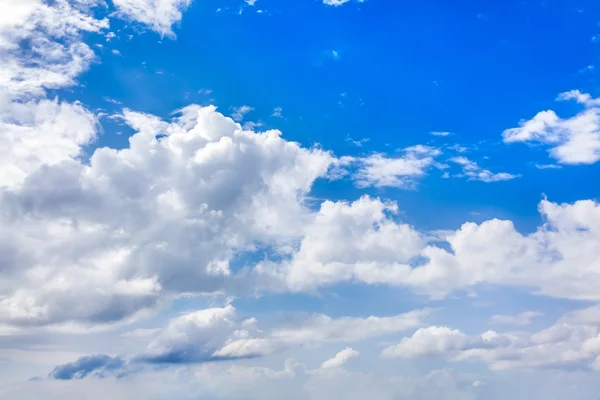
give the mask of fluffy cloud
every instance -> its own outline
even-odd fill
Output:
[[[350,360],[359,356],[359,352],[349,347],[348,347],[343,350],[339,352],[332,358],[327,360],[322,364],[321,368],[324,369],[338,368],[344,365],[350,361]]]
[[[0,12],[3,16],[0,20],[0,64],[2,72],[0,76],[0,104],[5,103],[8,98],[37,95],[43,94],[46,88],[58,88],[74,84],[74,78],[87,69],[94,57],[93,51],[80,38],[80,32],[98,32],[108,27],[108,21],[95,19],[88,10],[96,5],[96,1],[73,1],[59,0],[50,4],[39,0],[21,1],[9,0],[0,5]],[[1,114],[0,118],[7,118]]]
[[[600,355],[600,320],[597,306],[572,312],[566,315],[549,328],[534,333],[524,332],[498,333],[492,330],[476,336],[469,336],[456,329],[433,326],[420,329],[410,337],[402,339],[400,343],[386,348],[383,352],[384,356],[409,359],[421,357],[440,356],[447,357],[455,361],[476,360],[488,363],[489,367],[496,370],[517,369],[561,368],[585,367],[597,369],[596,361]]]
[[[583,105],[585,109],[573,117],[565,119],[561,118],[552,110],[541,111],[530,120],[521,122],[519,127],[505,130],[503,134],[504,143],[527,142],[538,142],[550,146],[550,155],[562,164],[592,164],[600,160],[600,99],[594,99],[588,94],[584,94],[576,90],[560,94],[557,100],[574,100]]]
[[[458,175],[460,177],[465,177],[470,180],[475,180],[488,183],[511,180],[520,176],[502,172],[500,173],[495,173],[481,167],[475,162],[465,157],[461,156],[452,158],[449,160],[461,166],[462,170],[462,174]]]
[[[14,135],[12,158],[16,173],[11,176],[12,187],[0,191],[0,199],[3,255],[0,259],[0,269],[5,277],[0,287],[0,321],[20,325],[52,324],[73,321],[89,324],[117,322],[157,306],[162,297],[183,292],[210,292],[222,289],[231,273],[227,263],[236,251],[251,250],[256,243],[267,242],[271,245],[300,235],[309,211],[303,204],[303,198],[316,178],[324,175],[333,160],[329,153],[316,149],[306,149],[282,139],[276,130],[259,134],[242,130],[238,124],[216,112],[214,107],[189,106],[171,123],[155,117],[126,110],[121,118],[138,132],[130,138],[130,146],[121,150],[102,148],[95,150],[86,164],[76,158],[82,149],[75,144],[89,141],[93,118],[73,105],[66,106],[51,102],[42,104],[52,112],[40,111],[57,135],[72,136],[70,143],[53,145],[58,149],[50,155],[41,153],[39,143],[27,143],[27,135]],[[73,121],[87,129],[76,130]]]
[[[244,358],[270,354],[278,348],[277,343],[265,339],[253,337],[259,332],[239,318],[234,307],[229,305],[223,308],[212,308],[185,314],[170,321],[167,327],[161,330],[148,346],[147,350],[137,357],[135,360],[156,363],[180,363],[201,362],[227,358]]]
[[[600,205],[592,200],[560,205],[543,199],[538,208],[546,222],[533,233],[525,235],[518,232],[511,221],[491,220],[479,224],[466,223],[458,230],[447,233],[445,240],[450,249],[430,243],[425,235],[391,218],[397,206],[364,196],[352,204],[325,202],[307,229],[298,249],[289,259],[278,262],[262,262],[253,273],[274,291],[286,287],[293,291],[313,290],[317,287],[341,282],[356,281],[372,284],[386,284],[410,287],[418,293],[440,298],[458,289],[464,289],[483,283],[502,285],[521,285],[532,289],[537,293],[558,297],[585,300],[600,300],[597,290],[600,253]]]
[[[32,173],[42,166],[51,166],[75,159],[83,153],[83,147],[91,143],[96,137],[96,129],[98,122],[96,116],[84,108],[80,104],[60,103],[56,100],[32,100],[26,103],[16,102],[4,102],[0,101],[0,123],[0,187],[10,188],[19,186]]]
[[[353,177],[358,187],[392,187],[409,188],[414,186],[415,179],[424,176],[427,170],[434,165],[435,158],[442,153],[439,149],[427,146],[417,145],[403,150],[402,156],[396,157],[390,157],[380,154],[374,154],[364,158],[353,159],[352,161],[358,164],[358,170],[354,173]]]
[[[147,25],[151,29],[163,36],[174,37],[175,35],[171,26],[180,22],[182,18],[182,12],[186,10],[191,3],[191,0],[112,0],[121,17]]]
[[[366,318],[346,317],[335,319],[323,314],[316,314],[306,320],[298,320],[294,324],[265,332],[259,329],[255,318],[242,319],[231,304],[221,308],[210,308],[183,314],[170,320],[164,328],[147,331],[143,335],[131,334],[142,340],[149,340],[146,349],[131,357],[126,370],[124,358],[115,358],[107,356],[87,356],[55,368],[50,374],[50,378],[61,379],[81,378],[93,373],[100,377],[107,376],[106,372],[115,370],[123,376],[133,365],[152,364],[184,364],[261,357],[296,347],[332,342],[337,343],[357,342],[413,329],[423,325],[425,318],[430,314],[430,310],[416,310],[408,313],[387,317],[370,316]],[[325,363],[327,368],[341,365],[359,354],[355,350],[347,348]]]
[[[314,289],[318,286],[353,280],[371,283],[401,283],[410,272],[409,262],[420,253],[425,244],[424,237],[408,225],[394,221],[392,215],[398,211],[396,204],[389,203],[365,196],[351,203],[325,201],[306,229],[299,248],[289,260],[281,263],[266,262],[256,267],[255,274],[268,278],[273,289],[288,287],[294,291]]]

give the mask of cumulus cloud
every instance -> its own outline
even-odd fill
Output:
[[[395,157],[389,157],[382,154],[374,154],[367,157],[354,159],[352,161],[358,165],[358,170],[352,175],[358,187],[392,187],[409,188],[414,187],[415,179],[424,176],[427,170],[434,165],[435,158],[442,153],[439,149],[427,146],[417,145],[403,150],[401,156]]]
[[[60,0],[51,3],[35,0],[24,2],[9,0],[0,6],[3,17],[0,26],[0,64],[2,71],[0,75],[0,104],[5,105],[6,99],[44,95],[44,89],[55,89],[74,84],[74,78],[87,69],[94,58],[94,54],[88,45],[81,41],[81,32],[97,33],[108,27],[108,19],[95,19],[88,10],[96,5],[96,1],[72,1]],[[1,114],[0,118],[7,118]]]
[[[304,220],[311,214],[302,202],[315,179],[325,174],[333,159],[330,154],[318,149],[306,149],[282,139],[276,130],[259,134],[242,130],[239,125],[209,107],[190,106],[170,123],[152,116],[125,110],[121,118],[135,130],[128,147],[121,150],[101,148],[95,150],[85,164],[77,158],[82,149],[75,144],[87,142],[93,135],[93,118],[77,107],[50,102],[39,113],[50,121],[46,125],[64,136],[72,135],[71,142],[54,142],[55,152],[44,154],[41,145],[21,144],[27,135],[13,135],[12,150],[13,173],[7,179],[11,189],[0,189],[0,199],[3,255],[0,259],[0,269],[5,277],[0,286],[0,321],[20,325],[41,325],[76,321],[86,324],[111,323],[129,318],[156,307],[163,297],[183,292],[210,292],[223,289],[230,274],[228,262],[235,252],[250,249],[258,242],[273,244],[301,235]],[[24,113],[23,120],[31,117]]]
[[[347,347],[339,352],[332,358],[327,360],[322,364],[321,368],[324,369],[338,368],[344,365],[350,361],[350,360],[359,356],[359,352],[349,347]]]
[[[398,212],[397,205],[365,196],[351,203],[325,201],[306,229],[299,247],[289,260],[278,263],[266,261],[256,267],[254,274],[265,279],[273,290],[287,287],[294,291],[311,290],[321,285],[326,285],[346,281],[359,281],[375,284],[402,282],[410,272],[409,262],[420,254],[426,242],[423,236],[407,224],[396,222],[392,216]]]
[[[346,343],[362,341],[412,329],[423,325],[426,317],[430,314],[430,310],[417,310],[389,317],[370,316],[366,318],[352,317],[333,318],[322,314],[316,314],[283,327],[275,328],[268,332],[259,329],[257,320],[253,318],[241,318],[232,304],[221,308],[209,308],[186,313],[171,319],[165,327],[144,332],[139,336],[135,330],[131,335],[139,340],[149,340],[145,349],[132,357],[127,363],[127,367],[144,364],[187,364],[261,357],[296,347],[327,343]],[[57,379],[83,378],[93,372],[98,376],[105,377],[105,370],[118,370],[122,375],[126,372],[124,359],[105,356],[88,356],[55,368],[50,377]],[[326,363],[327,368],[341,365],[359,353],[348,347]]]
[[[585,109],[571,118],[562,119],[552,110],[541,111],[530,120],[520,122],[520,127],[508,129],[503,132],[504,143],[529,142],[535,142],[550,146],[549,154],[561,164],[593,164],[600,160],[600,99],[594,99],[588,94],[581,93],[578,89],[558,95],[558,100],[574,100],[583,105]]]
[[[112,0],[120,16],[126,19],[142,23],[158,33],[162,36],[174,37],[175,35],[172,29],[173,25],[179,23],[182,18],[182,13],[191,5],[191,0]]]
[[[255,268],[254,275],[272,290],[281,290],[285,287],[292,291],[313,290],[317,287],[343,282],[357,281],[372,284],[384,284],[410,287],[416,292],[436,298],[441,298],[458,289],[466,289],[482,283],[501,285],[521,285],[539,294],[581,300],[600,300],[596,289],[600,283],[598,279],[600,248],[596,245],[600,239],[600,204],[590,200],[561,205],[544,200],[539,203],[539,210],[545,221],[535,232],[525,235],[517,231],[511,221],[492,219],[479,224],[465,223],[457,231],[448,231],[442,239],[447,243],[448,248],[430,243],[426,236],[409,226],[393,219],[397,205],[366,197],[353,203],[323,202],[321,209],[307,229],[299,247],[290,257],[279,262],[264,261]]]
[[[146,351],[139,355],[135,360],[156,363],[185,363],[202,362],[227,358],[244,358],[260,356],[272,353],[277,349],[277,344],[261,338],[251,337],[259,333],[241,320],[232,304],[222,308],[215,308],[200,310],[182,315],[170,321],[166,327],[162,329],[150,343]]]
[[[475,180],[488,183],[511,180],[519,177],[519,175],[501,172],[502,173],[495,173],[481,167],[475,162],[465,157],[461,156],[451,158],[450,161],[461,166],[462,170],[462,174],[456,175],[459,177],[465,177],[470,180]]]
[[[599,315],[598,306],[571,312],[562,317],[553,325],[543,330],[534,333],[524,332],[499,333],[495,331],[487,331],[480,335],[470,336],[458,330],[445,327],[432,326],[420,329],[410,337],[404,338],[397,344],[386,348],[383,352],[384,356],[410,359],[422,357],[441,356],[456,361],[472,360],[486,362],[493,370],[519,369],[576,368],[596,368],[596,360],[600,354]]]

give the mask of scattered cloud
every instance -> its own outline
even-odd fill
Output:
[[[560,169],[564,168],[560,165],[554,164],[540,164],[536,163],[535,165],[534,163],[535,168],[542,170],[549,169]]]
[[[492,330],[476,336],[469,336],[458,330],[445,327],[432,326],[420,329],[410,337],[403,338],[398,344],[386,348],[383,352],[383,356],[410,359],[428,357],[445,357],[455,361],[481,361],[487,363],[492,370],[524,369],[528,370],[535,369],[561,368],[565,369],[580,368],[595,369],[600,353],[600,337],[598,329],[597,306],[590,309],[580,310],[567,314],[549,328],[533,333],[523,332],[499,333]],[[597,318],[584,320],[576,319],[580,314],[593,315]]]
[[[552,110],[541,111],[530,120],[521,122],[519,127],[505,130],[503,134],[504,143],[529,142],[535,142],[550,146],[549,154],[561,164],[593,164],[600,160],[600,99],[593,99],[591,95],[575,90],[559,94],[557,101],[573,100],[583,105],[585,109],[571,118],[562,119]]]
[[[442,153],[438,148],[420,145],[404,148],[401,156],[395,157],[389,157],[385,155],[376,153],[367,157],[361,158],[355,160],[359,166],[353,177],[358,187],[388,187],[409,188],[414,187],[416,179],[425,175],[427,170],[434,165],[436,157]]]
[[[511,180],[519,177],[520,176],[508,173],[494,173],[479,166],[476,162],[472,161],[465,157],[461,156],[452,158],[448,161],[461,165],[462,173],[455,176],[459,177],[465,177],[470,180],[474,180],[488,183]]]
[[[352,359],[358,357],[360,353],[357,351],[347,346],[345,349],[339,352],[332,358],[327,360],[322,364],[321,368],[324,369],[339,368],[348,363]]]
[[[434,136],[446,137],[447,136],[452,135],[452,133],[451,132],[443,131],[433,131],[429,133]]]
[[[272,116],[278,118],[282,118],[283,116],[283,111],[282,107],[278,107],[280,106],[277,107],[276,106],[271,115]]]
[[[124,19],[141,23],[145,25],[162,36],[175,37],[172,27],[181,21],[183,12],[190,6],[192,0],[163,0],[159,1],[145,0],[114,0],[113,2],[119,15]]]
[[[345,140],[346,140],[346,142],[350,143],[357,147],[363,147],[364,144],[369,142],[371,140],[368,138],[364,138],[356,140],[351,137],[348,135]]]
[[[323,0],[323,4],[330,6],[337,7],[342,5],[346,3],[351,0]]]
[[[232,118],[234,121],[239,122],[243,120],[246,114],[250,112],[254,111],[254,108],[246,105],[243,105],[239,107],[233,107]]]

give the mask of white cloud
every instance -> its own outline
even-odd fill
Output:
[[[600,352],[600,315],[598,305],[587,309],[578,310],[568,313],[547,329],[532,333],[524,332],[498,333],[494,331],[489,331],[477,336],[469,336],[458,330],[434,326],[420,329],[411,337],[403,338],[399,344],[388,347],[382,352],[385,356],[409,359],[421,357],[440,356],[446,357],[454,361],[463,361],[472,360],[486,362],[492,370],[563,368],[596,368],[596,362]]]
[[[350,0],[323,0],[323,4],[330,6],[334,6],[335,7],[340,6],[348,2]]]
[[[127,20],[136,21],[146,25],[151,29],[163,36],[174,37],[175,35],[172,29],[173,25],[179,23],[182,18],[182,12],[186,10],[191,3],[191,0],[112,0],[120,16]]]
[[[546,222],[533,233],[524,236],[516,230],[512,222],[493,219],[480,224],[466,223],[458,230],[445,233],[444,241],[448,244],[441,247],[428,243],[426,236],[407,225],[395,221],[391,216],[397,209],[395,204],[364,197],[354,203],[324,202],[312,223],[308,225],[298,249],[287,259],[278,262],[266,261],[259,264],[253,273],[262,286],[271,290],[311,291],[318,287],[344,282],[358,282],[404,286],[409,287],[418,293],[440,298],[458,289],[466,289],[482,283],[527,287],[535,293],[558,297],[582,300],[600,300],[597,289],[599,285],[600,257],[600,204],[590,200],[561,205],[542,200],[538,208]]]
[[[131,357],[131,365],[144,363],[179,364],[199,363],[220,360],[261,357],[293,348],[330,342],[339,343],[357,342],[412,329],[423,325],[423,320],[430,314],[430,310],[417,310],[389,317],[370,316],[366,318],[352,317],[333,318],[322,314],[317,314],[284,327],[275,328],[268,332],[260,330],[256,318],[244,319],[239,316],[232,304],[221,308],[216,307],[184,313],[170,320],[164,328],[145,330],[136,330],[126,334],[125,337],[149,341],[146,349]],[[57,375],[84,376],[105,365],[98,360],[113,361],[113,357],[101,356],[85,356],[75,361],[56,367]],[[355,350],[347,348],[323,364],[323,368],[338,367],[359,354]],[[129,361],[119,358],[118,368],[120,373],[127,373],[125,366],[130,367]]]
[[[533,166],[536,166],[534,167],[541,170],[552,169],[561,169],[562,167],[562,166],[554,164],[537,164],[537,163]]]
[[[480,342],[469,337],[458,330],[455,330],[444,327],[431,326],[417,330],[410,338],[404,338],[399,344],[386,348],[382,354],[387,357],[397,357],[409,359],[421,357],[444,355],[444,354],[476,347]]]
[[[360,281],[372,284],[402,284],[410,272],[409,262],[419,255],[425,244],[423,236],[408,225],[395,222],[390,216],[398,211],[396,204],[384,202],[365,196],[352,203],[327,201],[321,204],[319,212],[314,215],[311,223],[306,226],[299,248],[290,259],[277,264],[267,261],[257,266],[253,273],[275,290],[288,287],[292,291],[312,290],[318,286],[348,281]]]
[[[353,177],[358,187],[392,187],[409,188],[414,186],[415,179],[424,176],[427,170],[434,165],[435,158],[442,153],[439,149],[427,146],[417,145],[403,150],[403,155],[398,157],[387,157],[381,154],[374,154],[367,157],[354,160],[359,166]]]
[[[515,325],[519,326],[528,325],[531,323],[533,318],[539,317],[543,315],[542,313],[534,311],[528,311],[515,315],[493,315],[490,319],[490,324],[505,325]]]
[[[62,162],[73,160],[83,154],[83,147],[95,141],[98,122],[96,116],[78,104],[61,103],[48,100],[21,102],[8,102],[2,103],[0,99],[0,187],[14,188],[22,184],[25,179],[43,165],[56,165]]]
[[[221,358],[231,358],[250,357],[271,354],[283,345],[274,341],[252,336],[260,333],[256,328],[248,325],[240,318],[232,304],[222,308],[213,308],[187,313],[171,320],[166,327],[159,331],[146,350],[136,358],[147,362],[170,363],[188,363],[208,361]]]
[[[344,365],[348,363],[352,359],[358,357],[360,353],[357,351],[347,346],[345,349],[337,353],[334,357],[327,360],[322,364],[321,368],[324,369],[339,368]]]
[[[27,141],[27,118],[32,121],[31,111],[13,114],[24,120],[10,145],[14,174],[5,178],[10,190],[0,189],[2,252],[0,264],[4,279],[0,285],[0,321],[22,326],[74,322],[86,324],[108,324],[123,320],[158,306],[162,300],[181,292],[210,292],[224,288],[231,274],[228,265],[230,257],[261,242],[273,245],[301,235],[305,220],[311,214],[302,201],[315,179],[325,174],[333,159],[328,153],[317,149],[306,149],[282,139],[276,130],[259,134],[241,130],[238,124],[216,112],[214,107],[188,106],[173,122],[165,122],[155,117],[126,110],[121,118],[137,132],[130,138],[130,146],[121,150],[102,148],[95,150],[87,163],[77,160],[82,145],[94,136],[93,118],[77,106],[46,102],[42,111],[35,108],[44,124],[30,128],[33,140]],[[35,134],[45,127],[53,134],[51,143],[40,142]]]
[[[274,117],[281,118],[282,116],[283,111],[282,107],[278,107],[280,106],[274,108],[272,115]]]
[[[246,114],[254,110],[254,108],[246,105],[242,105],[242,106],[233,108],[232,117],[233,121],[239,122],[243,120]]]
[[[97,33],[108,27],[108,21],[95,19],[89,10],[95,6],[95,1],[83,2],[59,0],[50,4],[39,0],[20,1],[8,0],[0,5],[0,88],[0,102],[4,103],[8,99],[43,95],[46,88],[56,89],[74,84],[74,78],[87,69],[94,58],[94,53],[80,38],[80,32],[90,32]]]
[[[519,177],[520,176],[508,173],[494,173],[479,166],[476,162],[472,161],[465,157],[461,156],[449,159],[450,161],[460,165],[462,169],[462,174],[458,175],[460,177],[464,176],[471,180],[475,180],[488,183],[511,180]]]
[[[519,127],[505,130],[503,134],[504,143],[527,142],[538,142],[550,146],[550,155],[562,164],[592,164],[600,160],[600,99],[594,99],[588,94],[584,94],[576,90],[560,94],[557,100],[574,100],[585,106],[585,109],[573,117],[565,119],[560,118],[554,111],[550,110],[540,112],[529,121],[522,121]]]
[[[434,131],[430,132],[431,135],[444,137],[447,136],[451,135],[453,133],[446,131]]]

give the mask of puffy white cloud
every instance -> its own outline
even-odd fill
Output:
[[[409,262],[420,253],[426,242],[424,237],[408,225],[394,221],[392,215],[397,212],[397,205],[365,196],[351,203],[325,201],[311,223],[307,225],[299,248],[289,260],[280,263],[264,262],[255,269],[255,274],[269,282],[272,289],[277,290],[287,287],[294,291],[311,290],[321,285],[326,285],[346,281],[361,281],[373,284],[382,283],[402,283],[410,272]]]
[[[0,199],[3,255],[0,259],[0,268],[5,278],[0,285],[0,321],[21,325],[63,323],[74,321],[88,324],[117,322],[157,306],[161,300],[182,292],[209,292],[223,289],[230,272],[227,261],[237,252],[251,250],[256,243],[275,245],[300,235],[310,212],[302,203],[315,179],[325,174],[333,159],[329,153],[316,149],[306,149],[282,139],[276,130],[260,134],[242,130],[238,124],[216,112],[214,107],[189,106],[171,123],[155,117],[126,110],[121,118],[136,131],[126,149],[99,148],[95,150],[86,164],[77,159],[82,145],[93,136],[93,118],[77,106],[44,101],[32,117],[31,110],[18,117],[26,121],[37,118],[56,131],[55,152],[44,154],[41,150],[44,145],[30,129],[33,140],[11,148],[11,161],[17,173],[12,177],[10,190],[0,189]],[[21,134],[15,141],[28,139]]]
[[[419,145],[405,148],[402,155],[398,157],[388,157],[382,154],[374,154],[364,158],[351,159],[358,165],[358,170],[354,173],[353,177],[358,187],[392,187],[409,188],[413,187],[417,178],[424,176],[427,170],[434,165],[436,157],[442,153],[439,149],[427,146]]]
[[[173,25],[179,23],[182,18],[182,12],[186,10],[191,3],[191,0],[113,0],[113,3],[121,17],[133,21],[139,22],[146,25],[151,29],[163,36],[174,37],[175,35],[172,29]]]
[[[491,369],[498,370],[516,369],[577,368],[597,368],[596,360],[600,353],[600,319],[598,319],[598,305],[586,309],[578,310],[568,313],[548,328],[534,333],[522,332],[499,333],[494,331],[488,331],[478,336],[469,336],[458,330],[445,327],[432,326],[420,329],[410,337],[404,338],[396,345],[390,346],[383,351],[383,355],[408,359],[433,356],[443,356],[455,361],[476,360],[486,362]]]
[[[279,262],[267,261],[260,263],[252,273],[263,287],[273,290],[311,291],[318,287],[342,282],[357,281],[372,284],[386,284],[410,287],[418,293],[440,298],[458,289],[464,289],[483,283],[502,285],[521,285],[541,294],[581,300],[600,300],[597,290],[600,253],[600,204],[590,200],[561,205],[545,200],[540,202],[539,209],[546,222],[534,232],[525,236],[516,230],[512,221],[489,220],[480,224],[466,223],[458,230],[447,232],[444,240],[450,248],[434,245],[427,236],[391,218],[397,205],[366,197],[349,204],[342,202],[324,202],[312,222],[307,227],[298,249],[287,258]]]
[[[358,357],[360,353],[357,351],[347,346],[346,348],[337,353],[334,357],[327,360],[322,364],[321,368],[323,369],[338,368],[344,365],[354,358]]]
[[[490,319],[490,324],[509,325],[527,325],[531,323],[532,319],[543,315],[542,313],[534,311],[527,311],[514,316],[512,315],[493,315]]]
[[[388,357],[413,358],[429,356],[435,356],[472,348],[482,343],[476,339],[472,339],[458,330],[454,330],[446,327],[431,326],[417,330],[410,338],[404,338],[399,344],[386,348],[382,354]]]
[[[561,164],[592,164],[600,160],[600,99],[594,99],[588,94],[584,94],[578,91],[569,91],[558,96],[558,100],[574,100],[584,105],[585,109],[573,117],[564,119],[559,117],[554,111],[550,110],[540,112],[530,120],[521,122],[519,127],[505,130],[503,134],[504,143],[527,142],[537,142],[551,146],[549,154]]]
[[[503,172],[499,173],[495,173],[481,167],[475,162],[463,156],[450,158],[450,161],[460,165],[462,169],[462,174],[457,175],[460,177],[465,177],[471,180],[475,180],[488,183],[511,180],[519,177],[520,176]]]
[[[44,165],[56,165],[62,162],[75,159],[83,153],[83,147],[91,143],[96,138],[97,117],[78,104],[60,103],[56,100],[29,101],[25,103],[17,102],[4,102],[0,101],[0,187],[12,187],[19,186],[32,173]]]
[[[316,314],[283,327],[275,328],[268,332],[259,329],[255,318],[242,319],[231,304],[221,308],[211,308],[185,313],[170,320],[164,328],[138,331],[133,331],[125,336],[148,341],[146,349],[131,357],[130,363],[118,358],[122,361],[115,370],[122,375],[129,371],[124,366],[147,364],[185,364],[269,356],[274,353],[306,345],[317,345],[328,342],[337,343],[345,343],[362,341],[412,329],[423,325],[425,318],[430,314],[430,310],[417,310],[389,317],[370,316],[366,318],[352,317],[343,317],[335,319],[323,314]],[[113,365],[114,358],[106,356],[85,356],[75,361],[56,367],[50,375],[58,379],[68,379],[86,376],[104,370],[107,364]],[[359,353],[348,347],[326,363],[327,368],[341,365]]]
[[[72,1],[60,0],[50,3],[39,0],[29,0],[23,1],[7,0],[0,5],[0,84],[0,103],[5,103],[10,98],[43,94],[45,88],[54,89],[74,84],[74,78],[87,69],[94,57],[93,51],[80,38],[80,32],[98,32],[108,27],[108,21],[95,19],[88,10],[95,5],[95,1]]]
[[[211,308],[184,314],[171,320],[165,328],[161,329],[150,343],[146,351],[135,359],[147,362],[166,363],[184,363],[209,361],[221,358],[233,358],[250,357],[268,354],[276,351],[276,346],[265,339],[250,337],[257,332],[248,331],[249,327],[243,328],[243,320],[238,317],[235,309],[231,304],[223,308]]]

